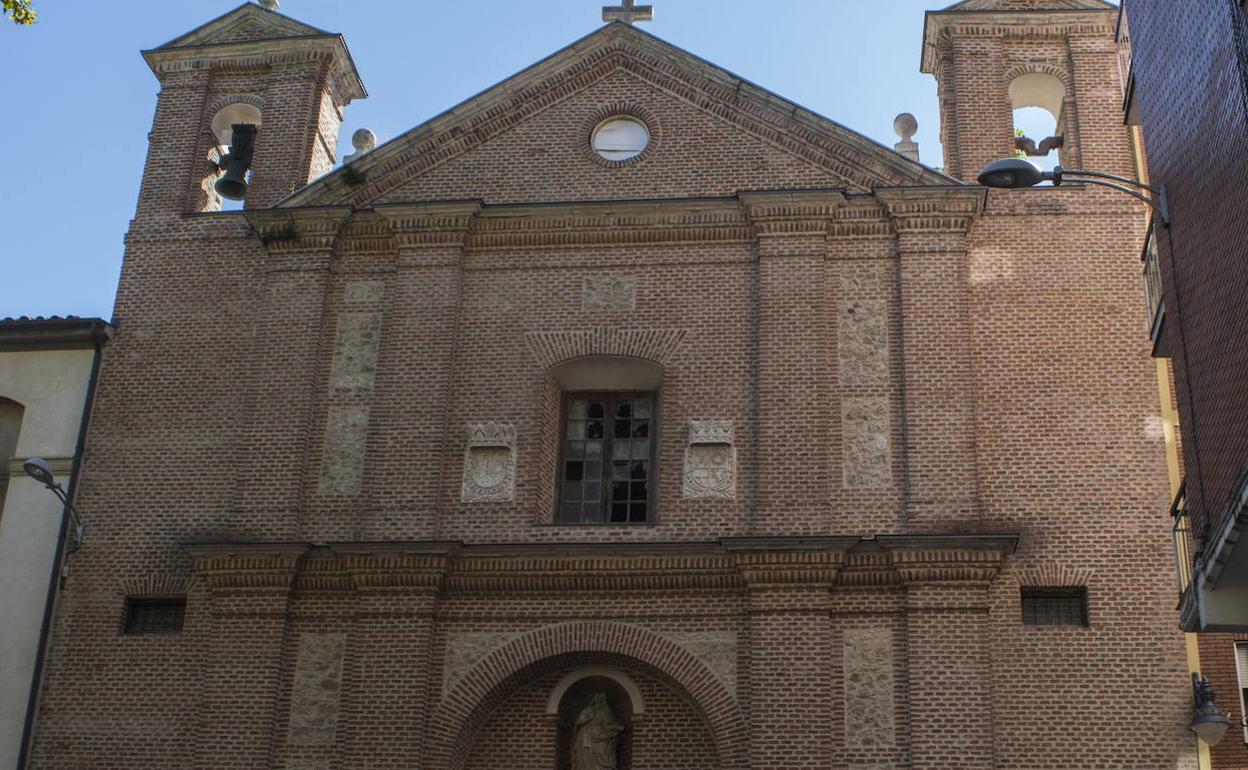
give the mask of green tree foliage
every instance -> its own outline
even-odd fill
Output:
[[[34,24],[37,20],[38,14],[31,6],[32,0],[2,0],[4,15],[12,20],[15,24],[22,25],[29,25]]]

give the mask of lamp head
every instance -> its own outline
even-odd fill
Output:
[[[1031,187],[1054,177],[1042,171],[1033,164],[1026,160],[1017,158],[1005,158],[991,163],[984,168],[976,179],[981,185],[994,188],[1013,189]]]
[[[32,457],[23,464],[23,468],[26,473],[33,478],[46,486],[51,487],[55,486],[55,478],[52,469],[44,458]]]

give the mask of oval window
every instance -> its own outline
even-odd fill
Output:
[[[594,130],[591,141],[594,151],[607,160],[618,161],[630,159],[640,154],[647,147],[650,137],[649,130],[642,121],[629,117],[613,117],[602,122]]]

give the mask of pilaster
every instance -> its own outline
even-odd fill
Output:
[[[427,539],[436,537],[446,499],[442,483],[448,472],[445,461],[448,445],[463,433],[448,426],[455,370],[455,360],[463,281],[464,244],[481,205],[477,200],[445,203],[380,206],[375,211],[386,222],[396,244],[395,270],[386,307],[374,399],[374,417],[369,449],[373,462],[371,509],[374,516],[362,526],[365,539]]]
[[[832,487],[827,426],[832,423],[828,390],[834,376],[827,357],[831,326],[828,312],[811,312],[826,305],[826,260],[828,235],[835,212],[845,203],[844,193],[837,191],[741,193],[741,204],[748,212],[757,243],[758,309],[757,369],[758,375],[757,500],[752,531],[762,534],[823,530]]]
[[[733,555],[744,578],[749,598],[748,662],[742,695],[748,715],[750,735],[749,744],[751,769],[828,767],[834,763],[835,730],[829,719],[829,694],[832,689],[831,592],[847,550],[859,541],[855,538],[818,537],[806,539],[734,538],[723,541],[725,549]]]
[[[240,407],[248,414],[236,459],[233,513],[237,520],[228,523],[233,537],[295,538],[301,536],[305,469],[308,465],[309,440],[318,385],[326,298],[339,230],[351,213],[345,208],[249,211],[247,217],[267,253],[254,313],[256,320],[249,354],[251,381],[237,390],[248,399]]]
[[[432,680],[433,663],[441,651],[434,651],[435,612],[445,577],[460,546],[455,543],[345,544],[331,547],[350,576],[356,592],[358,604],[345,658],[345,738],[343,766],[365,770],[394,766],[392,757],[402,757],[419,768],[429,711],[439,695]],[[388,752],[376,752],[379,745],[387,746]]]
[[[983,191],[970,188],[901,188],[876,191],[877,198],[885,205],[897,236],[902,333],[901,338],[905,409],[905,467],[904,508],[909,531],[949,531],[950,527],[978,517],[972,350],[967,257],[967,230],[982,206]]]
[[[269,766],[276,746],[278,705],[284,668],[289,598],[299,564],[309,547],[301,543],[241,545],[185,545],[192,558],[194,577],[208,585],[210,599],[211,635],[208,643],[194,764],[199,770],[252,770]]]

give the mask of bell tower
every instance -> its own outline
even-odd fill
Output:
[[[332,168],[345,105],[366,94],[342,37],[299,22],[272,10],[276,3],[261,5],[248,3],[143,55],[161,84],[138,206],[138,216],[214,211],[222,208],[222,191],[251,208],[268,206]]]
[[[1069,168],[1087,168],[1130,176],[1133,168],[1129,130],[1122,124],[1120,76],[1115,31],[1118,8],[1104,0],[964,0],[940,11],[926,13],[921,70],[937,79],[946,173],[972,184],[981,169],[990,162],[1020,153],[1034,156],[1056,151],[1056,161]],[[1053,119],[1051,136],[1016,136],[1016,115],[1028,108],[1041,108]]]

